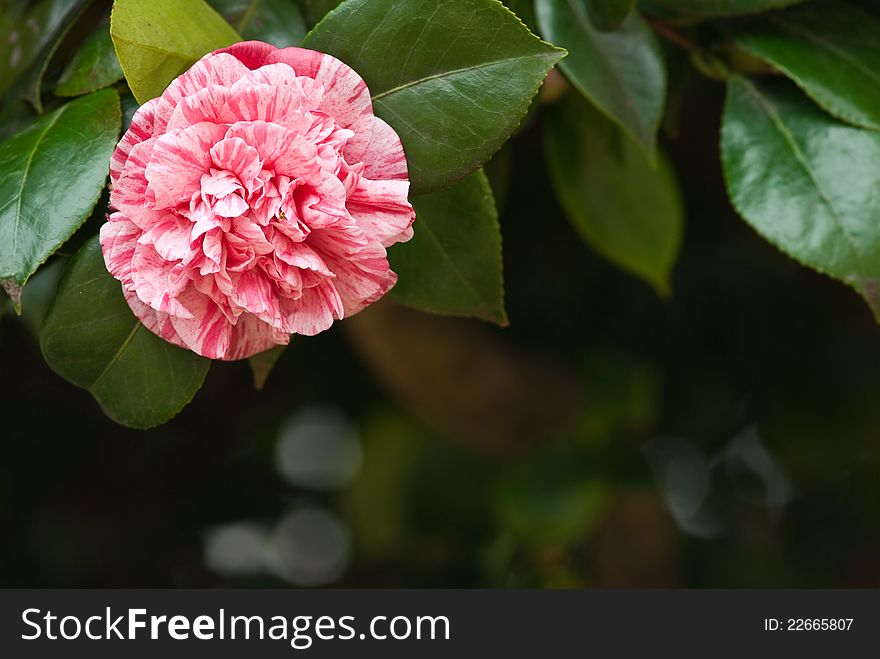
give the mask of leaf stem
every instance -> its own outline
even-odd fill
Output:
[[[700,49],[695,43],[668,24],[659,19],[652,17],[646,17],[647,22],[656,33],[668,41],[689,52],[699,51]]]
[[[684,50],[689,54],[692,65],[704,76],[717,81],[725,81],[729,75],[730,64],[719,57],[713,52],[702,47],[665,22],[654,17],[646,17],[647,22],[654,31],[663,38]]]

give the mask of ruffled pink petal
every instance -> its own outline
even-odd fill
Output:
[[[228,87],[248,73],[248,68],[235,57],[224,54],[209,54],[197,62],[186,72],[174,80],[157,100],[155,108],[154,134],[158,132],[166,132],[168,123],[173,115],[175,109],[183,98],[193,95],[206,88],[213,85]]]
[[[304,242],[300,243],[296,243],[288,240],[288,244],[281,250],[276,249],[275,254],[284,262],[300,270],[307,270],[315,272],[328,277],[334,277],[335,275],[330,269],[320,254],[314,249]]]
[[[226,265],[225,251],[223,241],[223,230],[214,228],[205,233],[202,239],[202,250],[207,261],[201,270],[201,274],[212,274],[225,269]],[[210,267],[210,263],[213,263],[215,267]]]
[[[254,180],[259,174],[262,168],[262,162],[257,150],[239,137],[228,137],[216,143],[210,150],[211,159],[215,168],[234,174],[246,189],[251,190]]]
[[[236,360],[248,358],[278,345],[287,345],[290,340],[290,334],[276,329],[251,314],[245,313],[238,320],[231,330],[229,348],[222,359],[229,360]]]
[[[281,125],[287,124],[291,117],[298,118],[302,97],[301,91],[292,86],[272,86],[263,84],[246,87],[231,93],[228,102],[228,108],[238,120],[275,122]]]
[[[151,244],[138,243],[134,251],[131,274],[133,288],[141,301],[158,311],[174,316],[187,317],[192,315],[188,310],[178,299],[182,292],[188,284],[188,280],[175,281],[175,277],[166,260],[161,257]]]
[[[164,339],[213,359],[241,359],[289,341],[290,333],[315,334],[382,297],[397,281],[387,262],[385,246],[410,238],[414,212],[409,204],[406,162],[400,140],[388,125],[374,117],[367,84],[353,71],[334,57],[298,48],[280,49],[249,41],[206,56],[139,111],[113,157],[111,205],[115,211],[100,234],[108,270],[122,282],[129,305],[144,325]]]
[[[345,317],[356,313],[379,299],[393,287],[397,280],[396,275],[390,270],[386,255],[385,249],[375,243],[359,248],[353,240],[347,245],[337,236],[326,233],[314,235],[313,245],[322,255],[329,268],[334,272],[334,286],[340,297]]]
[[[243,88],[259,84],[267,84],[271,86],[287,85],[299,87],[299,80],[300,78],[291,66],[283,63],[277,63],[273,64],[267,64],[249,72],[232,86],[233,91]]]
[[[336,59],[328,55],[312,50],[294,47],[276,48],[267,54],[266,58],[262,65],[277,63],[283,63],[291,67],[298,76],[304,76],[317,80],[322,67],[326,58]]]
[[[226,171],[219,171],[209,174],[204,174],[201,180],[201,191],[204,195],[208,195],[216,197],[223,197],[238,191],[243,191],[243,187],[236,176],[232,172]]]
[[[350,262],[340,265],[334,264],[339,273],[336,288],[342,301],[345,317],[349,317],[359,312],[380,299],[393,288],[397,281],[397,276],[389,267],[387,259],[369,260]]]
[[[234,218],[242,215],[247,211],[249,207],[246,201],[240,196],[236,194],[230,194],[218,200],[213,207],[215,214],[221,217]]]
[[[154,132],[154,113],[156,101],[151,99],[135,111],[130,126],[118,144],[110,160],[110,171],[111,183],[115,185],[125,166],[133,147],[151,138]]]
[[[228,47],[214,51],[214,55],[221,54],[227,54],[233,56],[249,69],[256,69],[266,64],[269,57],[277,48],[267,43],[259,41],[246,41],[239,42]]]
[[[137,217],[140,211],[145,208],[145,203],[151,199],[148,195],[148,182],[145,175],[146,167],[152,154],[153,148],[156,142],[156,138],[151,138],[145,141],[133,145],[126,159],[126,163],[111,188],[110,205],[114,208],[125,211],[136,224],[142,226]]]
[[[408,169],[405,154],[400,139],[397,134],[388,124],[378,117],[373,117],[373,129],[371,139],[361,158],[365,165],[364,175],[368,178],[375,180],[386,180],[391,179],[408,180]]]
[[[222,138],[226,130],[224,126],[203,122],[185,129],[166,134],[157,139],[153,148],[150,161],[146,167],[145,174],[150,190],[154,196],[156,208],[171,208],[191,199],[192,191],[197,188],[203,174],[207,172],[211,164],[210,148]]]
[[[171,316],[170,321],[182,344],[198,354],[211,359],[225,359],[231,343],[233,326],[216,302],[193,287],[189,287],[180,298],[180,302],[188,309],[189,317]]]
[[[271,282],[263,273],[252,270],[239,275],[234,285],[234,290],[231,298],[233,302],[252,314],[259,316],[264,314],[271,318],[279,317],[279,312],[274,297],[274,292]]]
[[[268,55],[267,63],[282,62],[291,66],[298,75],[312,78],[323,87],[323,99],[318,109],[333,117],[341,127],[353,130],[355,135],[347,145],[344,154],[349,162],[362,161],[366,149],[370,142],[374,125],[373,109],[369,89],[361,77],[347,65],[332,56],[305,49],[291,47],[276,50]]]
[[[182,348],[190,348],[182,340],[174,328],[169,315],[158,311],[147,305],[142,302],[133,291],[124,291],[124,296],[133,313],[146,328],[163,339]]]
[[[344,311],[341,298],[333,285],[326,283],[320,283],[319,285],[303,290],[301,298],[294,300],[282,300],[280,309],[285,317],[285,330],[290,333],[301,334],[307,336],[313,336],[330,328],[334,321],[344,317]]]
[[[237,218],[232,220],[231,229],[231,233],[227,233],[227,237],[231,240],[238,239],[249,247],[258,255],[264,255],[272,253],[274,248],[267,238],[262,228],[258,225],[244,218]]]
[[[408,241],[413,236],[412,225],[415,219],[415,212],[407,198],[409,182],[405,180],[394,180],[374,181],[367,178],[361,178],[356,188],[348,199],[347,208],[358,224],[366,233],[386,247],[396,243]]]
[[[337,177],[324,171],[320,171],[318,177],[307,179],[307,183],[297,187],[291,187],[285,197],[283,202],[282,209],[291,221],[296,219],[304,223],[311,229],[321,229],[338,225],[347,222],[349,215],[345,205],[346,201],[346,193],[344,185]]]
[[[161,258],[167,261],[178,261],[183,259],[189,254],[190,250],[192,223],[188,220],[169,213],[164,220],[153,225],[149,230],[142,234],[138,243],[152,245]]]
[[[212,85],[193,94],[182,98],[173,111],[165,128],[166,132],[182,129],[201,122],[208,122],[220,124],[234,122],[236,118],[227,105],[231,93],[228,88],[218,85]]]
[[[265,84],[272,86],[289,86],[295,89],[299,93],[301,109],[306,111],[319,110],[323,100],[324,92],[323,86],[312,78],[297,74],[292,67],[285,63],[274,63],[265,65],[249,73],[234,84],[231,89],[233,92],[256,85]]]
[[[139,237],[142,233],[140,228],[135,225],[120,212],[116,212],[109,216],[109,221],[101,227],[99,238],[106,267],[112,276],[121,281],[124,288],[131,288],[131,275],[132,261]]]
[[[248,144],[256,144],[264,169],[269,169],[276,176],[286,176],[298,178],[308,178],[320,176],[320,167],[316,160],[317,148],[302,136],[280,125],[263,121],[237,123],[228,128],[227,139],[240,138]]]

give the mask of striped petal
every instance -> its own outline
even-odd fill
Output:
[[[378,117],[374,117],[371,139],[361,159],[365,166],[364,175],[370,179],[379,180],[408,180],[408,169],[405,154],[400,139],[397,134],[388,124]]]
[[[361,77],[347,65],[332,56],[301,48],[285,48],[274,51],[266,60],[270,63],[281,62],[287,64],[300,76],[305,76],[313,79],[323,87],[323,97],[318,109],[333,117],[341,127],[353,130],[356,136],[347,144],[344,154],[348,162],[361,162],[371,140],[374,123],[373,109],[369,89]]]
[[[135,111],[130,126],[118,144],[111,159],[110,166],[111,182],[115,185],[122,173],[133,147],[151,138],[154,132],[155,107],[157,102],[155,99],[147,102]]]
[[[344,63],[328,55],[297,48],[278,49],[260,42],[244,42],[205,56],[156,98],[139,109],[111,159],[111,214],[100,235],[107,270],[122,283],[129,306],[146,327],[168,341],[212,359],[242,359],[289,341],[291,333],[314,335],[381,298],[397,281],[388,264],[385,247],[411,237],[414,212],[407,199],[409,188],[405,153],[395,132],[373,114],[369,91],[360,76]]]
[[[101,227],[100,234],[100,242],[106,267],[112,276],[121,281],[124,288],[128,289],[132,286],[131,272],[134,253],[139,237],[142,233],[141,229],[134,224],[121,213],[117,212],[111,215],[108,222]]]
[[[156,310],[174,316],[188,317],[192,315],[178,299],[184,289],[188,284],[188,280],[177,281],[167,261],[161,257],[152,245],[139,243],[134,250],[131,275],[133,288],[140,300]]]
[[[396,243],[408,241],[413,235],[412,225],[415,219],[415,213],[407,198],[409,182],[405,180],[388,180],[374,181],[367,178],[361,178],[358,185],[348,199],[347,208],[358,224],[366,233],[386,247]]]
[[[211,163],[210,148],[225,135],[225,127],[205,122],[159,137],[154,145],[150,161],[145,170],[145,176],[155,200],[155,207],[159,209],[174,207],[181,203],[190,201],[193,191],[197,189],[203,175],[209,170]]]

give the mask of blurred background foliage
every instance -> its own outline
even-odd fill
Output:
[[[540,111],[487,167],[501,213],[509,327],[421,314],[385,301],[315,338],[295,338],[258,393],[245,363],[216,363],[196,400],[169,424],[147,432],[128,431],[107,420],[88,393],[64,383],[42,360],[35,334],[65,258],[62,254],[28,284],[22,319],[0,318],[0,451],[0,586],[302,586],[601,587],[880,586],[880,334],[870,312],[848,289],[795,264],[761,239],[729,208],[717,152],[724,86],[702,77],[677,74],[670,51],[672,89],[660,138],[681,183],[688,221],[668,300],[596,255],[564,218],[545,170]],[[24,111],[7,102],[0,117],[0,134],[9,135]],[[10,17],[27,3],[4,0],[0,16]],[[325,12],[326,2],[306,2],[304,16]]]

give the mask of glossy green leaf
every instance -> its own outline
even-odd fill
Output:
[[[90,0],[73,0],[72,4],[76,9],[70,13],[66,19],[66,25],[59,31],[47,52],[42,58],[42,62],[36,70],[31,95],[34,107],[41,116],[45,111],[42,97],[45,79],[56,56],[63,43],[67,41],[69,35],[76,26],[88,8]]]
[[[109,32],[109,24],[105,23],[88,36],[82,46],[61,74],[55,92],[58,96],[76,96],[92,92],[111,85],[122,79],[123,75]]]
[[[121,119],[118,93],[113,90],[103,90],[66,104],[0,145],[0,282],[15,301],[26,281],[46,259],[62,245],[89,216],[102,191],[109,169],[109,161],[118,137]]]
[[[536,24],[534,10],[534,0],[502,0],[504,5],[514,13],[531,31],[536,31]]]
[[[569,50],[569,57],[561,62],[560,67],[573,85],[604,113],[620,125],[649,153],[653,153],[657,131],[662,114],[666,87],[666,72],[664,67],[662,51],[653,33],[637,13],[630,14],[618,31],[602,32],[593,27],[582,0],[536,0],[538,22],[544,36]]]
[[[702,16],[725,16],[757,13],[789,6],[800,3],[807,0],[651,0],[651,4],[673,11],[685,14],[692,14]]]
[[[511,135],[525,114],[546,74],[565,52],[539,40],[498,0],[457,0],[451,3],[434,0],[348,0],[327,16],[304,40],[305,47],[332,54],[353,67],[366,81],[372,93],[375,112],[397,130],[406,151],[414,195],[437,190],[461,180],[489,159]]]
[[[594,26],[599,29],[605,31],[615,30],[620,27],[635,5],[635,0],[579,0],[585,4],[590,18]]]
[[[546,154],[551,178],[558,197],[569,218],[588,244],[613,263],[648,282],[664,297],[670,292],[670,276],[680,247],[684,221],[682,200],[672,168],[663,156],[652,166],[634,143],[623,135],[620,129],[579,98],[572,97],[554,108],[546,124]]]
[[[782,12],[773,12],[760,20],[747,22],[737,36],[737,44],[754,55],[768,62],[791,78],[817,103],[839,119],[867,128],[880,129],[880,21],[849,3],[838,1],[833,3],[811,3]]]
[[[239,32],[244,40],[257,40],[266,42],[278,47],[299,46],[306,32],[305,20],[295,0],[208,0],[210,4]]]
[[[328,13],[334,9],[340,4],[342,0],[301,0],[309,27],[314,27]]]
[[[509,197],[511,182],[511,173],[513,157],[513,143],[509,142],[484,165],[483,169],[488,179],[495,200],[495,204],[499,214],[503,215]]]
[[[19,76],[33,64],[40,52],[52,42],[56,34],[66,21],[78,8],[81,3],[68,0],[41,0],[25,11],[23,6],[10,7],[8,11],[0,11],[0,43],[4,44],[3,50],[0,54],[0,93],[5,92]]]
[[[228,46],[241,40],[233,28],[214,10],[202,0],[116,0],[113,7],[110,32],[125,77],[136,99],[142,103],[160,95],[172,80],[209,51]]]
[[[50,303],[54,296],[57,286],[66,264],[68,258],[57,258],[48,263],[37,272],[30,280],[27,287],[23,290],[22,301],[22,311],[18,318],[28,329],[34,337],[38,337],[41,324]]]
[[[123,425],[144,429],[163,423],[173,417],[190,401],[201,386],[211,362],[191,352],[174,346],[155,335],[138,322],[125,302],[119,282],[107,272],[96,236],[84,245],[69,263],[45,318],[40,333],[41,348],[48,365],[60,375],[74,384],[90,391],[109,417]]]
[[[880,134],[842,124],[823,112],[793,85],[781,79],[761,84],[736,75],[730,79],[722,129],[722,159],[729,196],[735,208],[752,227],[777,247],[800,262],[849,284],[865,298],[875,315],[880,320],[880,183]]]
[[[88,7],[90,0],[68,0],[60,10],[64,12],[57,26],[52,26],[49,32],[43,36],[47,38],[46,47],[41,49],[34,59],[34,64],[12,84],[7,94],[8,99],[26,99],[34,108],[39,116],[45,113],[45,109],[42,100],[44,81],[52,63],[55,61],[57,52]]]
[[[0,107],[0,142],[27,128],[31,124],[38,119],[32,104],[23,98],[10,99]]]
[[[266,383],[272,371],[288,346],[277,346],[268,350],[253,356],[249,358],[249,364],[252,372],[254,388],[258,390],[262,390]]]
[[[417,213],[413,240],[389,249],[389,260],[399,279],[391,294],[393,298],[406,305],[426,312],[476,317],[503,325],[508,324],[504,307],[503,274],[500,230],[492,192],[485,174],[480,170],[455,186],[443,191],[415,198],[413,204]]]

